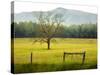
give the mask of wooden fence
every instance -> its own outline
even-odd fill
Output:
[[[82,55],[82,66],[84,64],[85,60],[86,52],[85,51],[80,53],[78,52],[72,52],[74,53],[68,52],[64,52],[63,57],[63,62],[65,62],[66,56],[71,55]]]
[[[73,53],[69,52],[64,52],[63,55],[63,62],[65,62],[66,56],[71,55],[82,55],[82,66],[84,64],[85,60],[86,52],[85,51],[80,53],[76,52]],[[33,55],[31,51],[30,58],[30,64],[32,64],[32,60],[33,62],[32,57]]]

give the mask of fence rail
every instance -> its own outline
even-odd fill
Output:
[[[85,60],[86,52],[85,51],[83,52],[78,53],[80,52],[72,52],[74,53],[68,52],[64,52],[63,57],[63,62],[65,62],[66,56],[69,55],[82,55],[82,66],[84,64]]]
[[[85,60],[86,52],[85,51],[83,52],[78,53],[80,52],[72,52],[74,53],[70,52],[64,52],[63,55],[63,62],[65,62],[66,56],[71,55],[82,55],[82,66],[84,64]],[[31,51],[30,58],[30,64],[32,64],[32,63],[33,59],[32,61],[33,57],[32,59],[33,53]]]

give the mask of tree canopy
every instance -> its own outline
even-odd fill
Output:
[[[69,25],[71,26],[64,25],[60,27],[60,31],[62,32],[58,32],[60,33],[55,35],[52,37],[66,38],[97,38],[97,24],[93,24],[89,23],[91,24],[87,24],[75,25]],[[15,38],[28,37],[33,37],[33,38],[37,37],[41,37],[42,36],[38,31],[40,30],[37,30],[41,27],[37,24],[32,22],[21,22],[17,23],[15,22],[11,24],[12,28],[12,30],[14,30],[14,34],[12,31],[12,34],[10,35],[14,35]],[[52,28],[51,31],[53,31]]]

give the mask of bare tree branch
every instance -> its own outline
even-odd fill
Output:
[[[36,40],[35,42],[43,42],[41,43],[46,42],[48,45],[48,49],[50,49],[50,42],[53,37],[59,32],[59,28],[60,28],[64,20],[63,19],[63,15],[61,14],[53,14],[50,12],[45,12],[47,13],[40,12],[37,16],[37,23],[39,26],[39,33],[41,34],[41,38]]]

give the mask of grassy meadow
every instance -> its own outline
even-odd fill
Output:
[[[97,68],[97,39],[91,39],[69,38],[55,38],[51,40],[51,47],[50,45],[51,49],[49,50],[47,50],[47,45],[46,43],[42,43],[42,44],[38,42],[37,43],[33,43],[33,40],[36,38],[14,38],[14,63],[11,64],[14,64],[14,73],[20,73],[27,72],[25,73],[32,72],[36,72],[53,71],[70,70],[87,69],[92,69]],[[77,55],[69,56],[71,55],[66,56],[65,62],[63,62],[63,53],[66,52],[84,52],[82,51],[86,51],[86,56],[85,63],[82,65],[81,66],[82,61],[82,57],[81,55]],[[30,64],[30,59],[31,51],[33,55],[32,56],[32,64]]]

